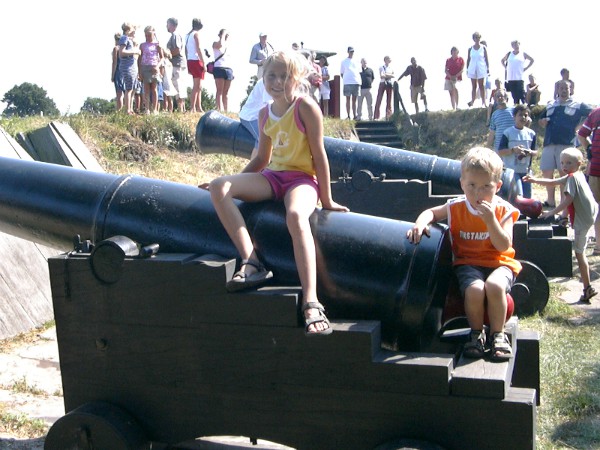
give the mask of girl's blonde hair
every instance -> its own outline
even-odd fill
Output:
[[[474,147],[468,151],[462,160],[461,165],[461,173],[463,174],[470,170],[478,170],[483,171],[489,175],[494,182],[498,182],[501,180],[503,168],[503,162],[499,155],[495,151],[482,147]]]
[[[309,85],[308,79],[309,69],[306,58],[304,58],[300,52],[286,53],[282,51],[276,51],[268,57],[263,65],[263,73],[266,74],[270,66],[275,63],[285,64],[287,71],[287,79],[292,79],[296,85],[296,90],[300,93],[308,93]]]

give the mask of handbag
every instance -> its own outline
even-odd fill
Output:
[[[213,74],[214,70],[215,63],[224,56],[227,50],[225,50],[222,54],[213,61],[208,62],[206,69],[208,73]]]

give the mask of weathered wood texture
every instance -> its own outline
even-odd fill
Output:
[[[4,129],[0,127],[0,156],[16,158],[28,160],[32,160],[32,158],[22,146],[17,143],[17,141],[10,136]]]
[[[523,387],[534,388],[536,392],[536,404],[540,406],[541,391],[540,368],[540,337],[538,331],[528,330],[519,330],[518,337],[518,352],[515,361],[513,376],[512,381],[512,385],[516,387]]]
[[[75,132],[66,124],[60,122],[54,121],[47,126],[33,131],[27,134],[28,141],[34,149],[38,161],[70,166],[76,168],[90,170],[100,172],[105,172]]]
[[[30,330],[45,323],[53,318],[52,302],[47,261],[48,257],[58,255],[58,251],[45,246],[33,243],[4,233],[0,233],[0,251],[2,255],[0,259],[0,339],[5,339]],[[29,154],[4,130],[0,127],[0,156],[20,159],[31,160]]]
[[[490,362],[485,359],[478,359],[474,360],[461,356],[453,373],[451,387],[453,395],[461,396],[484,397],[497,398],[501,399],[505,397],[511,384],[514,363],[515,359],[513,358],[505,362]],[[507,322],[505,328],[510,337],[514,354],[517,352],[517,344],[518,340],[514,338],[518,333],[517,319],[514,317]]]
[[[265,439],[301,449],[367,449],[402,436],[435,441],[447,449],[497,449],[497,442],[510,442],[510,448],[534,448],[536,411],[534,390],[508,387],[504,398],[454,395],[451,388],[455,354],[395,353],[381,348],[379,321],[334,321],[334,334],[323,338],[305,338],[298,310],[301,291],[297,288],[264,288],[255,292],[227,294],[223,286],[234,270],[234,260],[210,262],[210,258],[198,258],[193,255],[159,255],[150,259],[124,259],[121,278],[113,284],[102,284],[93,276],[88,256],[58,256],[49,260],[66,409],[70,411],[89,402],[106,401],[123,408],[136,418],[152,441],[173,444],[202,436],[219,435],[241,435]]]

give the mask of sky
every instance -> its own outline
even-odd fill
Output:
[[[0,101],[13,86],[26,82],[41,86],[63,114],[78,113],[87,97],[114,99],[114,85],[110,82],[111,56],[114,33],[121,30],[121,24],[126,21],[139,25],[136,37],[140,43],[144,39],[143,28],[150,24],[156,28],[159,41],[165,45],[169,36],[165,23],[170,16],[179,19],[178,32],[184,36],[190,31],[193,17],[199,17],[205,25],[200,34],[201,46],[212,52],[212,44],[221,28],[230,30],[229,58],[235,77],[230,88],[229,110],[238,113],[252,74],[256,74],[256,67],[248,63],[251,47],[258,42],[259,32],[266,32],[275,50],[290,50],[293,42],[304,42],[304,47],[338,53],[329,58],[330,74],[337,75],[348,46],[354,46],[356,59],[365,58],[376,73],[386,55],[391,57],[395,73],[398,77],[409,64],[413,55],[429,76],[425,86],[430,110],[447,110],[451,108],[448,94],[444,89],[444,65],[452,46],[457,46],[465,62],[474,31],[479,31],[487,42],[490,61],[490,77],[504,79],[504,70],[499,61],[511,48],[510,41],[519,40],[523,51],[536,60],[526,75],[533,73],[540,85],[543,104],[551,99],[554,85],[563,67],[568,68],[575,83],[575,99],[596,105],[600,104],[599,74],[600,63],[596,56],[599,36],[594,27],[600,12],[600,4],[592,1],[573,0],[557,8],[539,0],[521,1],[505,0],[485,7],[485,2],[422,0],[416,4],[407,2],[377,3],[371,9],[333,0],[319,5],[311,3],[289,3],[280,0],[209,2],[171,2],[148,0],[131,2],[104,0],[92,9],[86,2],[67,0],[47,2],[25,0],[11,3],[10,17],[0,28],[0,40],[7,52],[0,81]],[[459,107],[465,108],[471,92],[470,80],[465,78],[459,86]],[[400,81],[400,91],[410,114],[415,111],[410,103],[409,80],[407,76]],[[214,96],[215,86],[212,75],[207,74],[202,86]],[[0,112],[7,107],[0,102]]]

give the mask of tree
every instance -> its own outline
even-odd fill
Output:
[[[239,108],[243,108],[243,107],[248,99],[248,98],[258,81],[258,77],[254,75],[251,78],[246,90],[247,91],[247,95],[241,103]]]
[[[2,101],[8,105],[4,110],[3,115],[8,116],[16,115],[22,117],[42,114],[51,116],[60,114],[54,101],[47,96],[47,92],[42,88],[34,84],[25,82],[18,86],[16,85],[10,90],[4,94]]]
[[[115,112],[116,107],[114,103],[110,101],[100,98],[94,98],[88,97],[85,101],[81,109],[81,112],[86,112],[94,114],[109,114]]]

